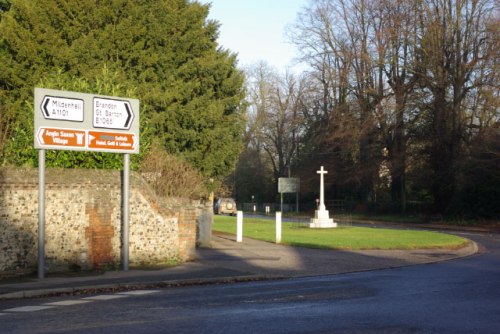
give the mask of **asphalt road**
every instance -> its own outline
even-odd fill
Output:
[[[60,297],[4,301],[0,301],[0,333],[251,333],[498,333],[500,328],[500,235],[466,235],[483,246],[479,255],[439,263],[349,274],[308,277],[287,280],[140,291],[109,295]]]

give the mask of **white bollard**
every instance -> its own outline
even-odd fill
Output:
[[[241,211],[237,211],[237,242],[242,242],[243,234],[243,212]]]
[[[281,243],[282,225],[282,213],[280,212],[276,212],[276,243]]]
[[[253,205],[253,211],[255,214],[256,210],[256,205]]]
[[[270,207],[268,206],[266,206],[266,211],[265,209],[267,215],[268,214],[270,213]]]

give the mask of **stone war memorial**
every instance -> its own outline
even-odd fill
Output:
[[[327,171],[321,166],[320,170],[316,172],[320,175],[320,196],[318,210],[315,211],[315,217],[311,218],[309,226],[311,228],[336,228],[338,224],[333,221],[333,218],[329,218],[329,212],[326,208],[324,202],[324,174],[327,174]]]

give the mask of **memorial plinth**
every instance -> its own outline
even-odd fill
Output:
[[[309,227],[312,228],[333,228],[337,227],[337,223],[333,222],[333,218],[329,218],[329,211],[327,210],[316,210],[315,213],[315,217],[310,219],[310,222]]]
[[[324,175],[328,172],[324,170],[323,166],[321,166],[321,169],[316,173],[320,174],[320,200],[318,210],[315,211],[315,217],[311,218],[309,226],[311,228],[333,228],[337,227],[337,223],[333,222],[333,218],[329,218],[329,212],[326,208],[324,202]]]

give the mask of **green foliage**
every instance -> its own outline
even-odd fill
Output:
[[[10,7],[10,0],[0,0],[0,14],[1,16],[2,12],[8,11],[8,10]]]
[[[66,84],[65,80],[77,82],[69,85],[80,91],[79,84],[86,83],[91,91],[99,87],[113,95],[123,95],[112,92],[125,92],[133,86],[133,95],[141,101],[141,133],[158,138],[169,152],[182,155],[207,176],[224,177],[233,167],[240,149],[244,93],[242,73],[236,69],[236,57],[217,46],[217,23],[206,20],[209,6],[186,0],[161,0],[143,1],[121,0],[68,0],[63,2],[55,0],[38,1],[28,0],[15,0],[0,22],[0,61],[2,65],[0,76],[0,100],[6,112],[0,122],[10,125],[2,127],[8,132],[7,137],[13,139],[16,127],[29,128],[19,106],[32,98],[33,88],[58,68],[64,77],[57,85],[61,90]],[[112,81],[102,73],[104,67],[113,75]]]

